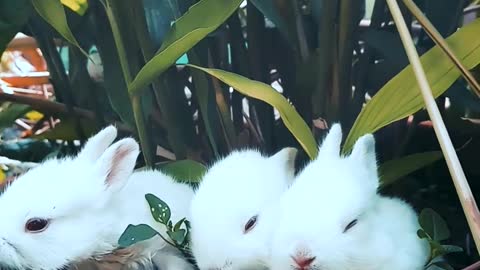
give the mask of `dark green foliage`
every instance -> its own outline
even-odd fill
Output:
[[[64,121],[51,131],[36,138],[60,139],[68,143],[39,144],[43,150],[24,150],[15,153],[8,144],[1,144],[2,155],[23,160],[39,160],[49,152],[61,154],[75,152],[74,139],[83,139],[110,123],[117,123],[122,136],[134,136],[141,142],[143,157],[138,166],[155,166],[179,180],[197,184],[209,163],[233,150],[245,147],[255,147],[270,155],[286,145],[299,148],[298,169],[317,153],[315,143],[325,134],[325,125],[341,122],[345,137],[345,153],[360,134],[375,132],[380,172],[384,183],[380,192],[405,198],[421,212],[419,237],[428,239],[433,249],[432,258],[445,254],[449,264],[433,261],[436,266],[445,269],[460,269],[480,259],[472,246],[470,233],[431,124],[423,107],[423,103],[398,34],[384,0],[375,1],[372,12],[359,0],[251,0],[238,9],[242,1],[192,0],[131,1],[121,0],[89,0],[87,12],[81,16],[64,7],[68,25],[61,24],[54,29],[32,8],[31,1],[0,1],[0,52],[19,29],[35,37],[46,58],[57,101],[67,106],[65,111],[53,111],[42,106],[34,108]],[[469,88],[456,69],[414,21],[408,10],[403,7],[403,13],[409,25],[440,108],[474,194],[480,191],[478,162],[480,102],[478,95]],[[476,13],[464,10],[470,1],[446,0],[418,0],[417,3],[476,77],[480,78],[479,20],[475,21]],[[188,220],[170,221],[169,208],[160,198],[146,195],[157,221],[164,225],[171,244],[185,251],[188,247]],[[104,71],[103,80],[93,81],[85,68],[88,59],[76,45],[63,45],[61,50],[68,49],[68,66],[62,60],[52,38],[64,38],[67,25],[80,46],[85,52],[95,45],[102,60]],[[120,240],[123,247],[153,237],[159,233],[142,225],[131,225]],[[5,127],[29,107],[10,104],[0,115],[0,125]],[[23,155],[31,152],[40,153],[34,158]],[[280,96],[271,86],[282,89]],[[36,143],[24,141],[34,149]],[[444,106],[448,97],[450,107]]]

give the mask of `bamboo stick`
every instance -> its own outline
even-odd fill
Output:
[[[396,0],[386,0],[399,33],[408,57],[413,69],[423,97],[427,110],[432,122],[436,135],[445,158],[464,212],[478,251],[480,250],[480,215],[479,210],[467,181],[455,150],[453,146],[449,135],[437,106],[427,79],[411,36]]]

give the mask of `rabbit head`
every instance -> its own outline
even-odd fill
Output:
[[[110,230],[115,223],[114,214],[115,208],[108,204],[112,195],[122,188],[133,171],[139,151],[139,145],[131,138],[122,139],[110,146],[117,136],[117,131],[112,125],[90,138],[77,156],[58,159],[51,159],[30,170],[13,181],[0,196],[0,263],[10,267],[49,270],[58,269],[70,263],[85,259],[93,255],[111,251],[116,240],[105,242],[98,239],[109,239]]]
[[[231,269],[256,269],[263,268],[268,253],[271,227],[275,221],[275,213],[274,209],[281,194],[287,189],[294,177],[294,161],[297,151],[293,148],[284,148],[271,157],[264,156],[255,150],[246,150],[236,151],[215,163],[207,172],[195,193],[191,206],[190,220],[191,226],[191,242],[192,252],[200,269],[216,269],[220,270]]]
[[[344,158],[340,154],[340,147],[342,139],[342,132],[339,124],[334,124],[319,149],[319,154],[317,158],[309,163],[297,176],[294,184],[283,194],[280,205],[281,211],[280,217],[274,232],[271,259],[271,269],[279,270],[294,269],[373,269],[365,262],[366,254],[373,251],[367,249],[381,239],[375,236],[370,225],[369,215],[373,212],[377,199],[378,179],[375,152],[375,143],[374,138],[371,134],[365,135],[356,142],[350,156]]]

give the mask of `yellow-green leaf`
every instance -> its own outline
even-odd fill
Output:
[[[67,22],[65,11],[61,2],[57,0],[32,0],[32,4],[39,15],[48,23],[69,42],[78,47],[82,52],[82,53],[88,57],[88,53],[85,52],[80,46],[75,37],[71,31]]]
[[[281,118],[286,126],[294,136],[307,153],[311,159],[316,158],[318,151],[316,142],[308,126],[292,105],[287,100],[284,96],[277,92],[273,87],[261,82],[252,80],[234,73],[228,72],[223,70],[204,68],[189,64],[189,66],[203,71],[215,77],[221,81],[229,85],[239,92],[250,97],[261,100],[269,104],[278,110]]]
[[[183,16],[176,20],[166,37],[159,51],[139,72],[133,81],[129,86],[129,92],[134,94],[143,89],[170,66],[179,58],[201,40],[220,26],[239,6],[243,0],[201,0],[190,8]]]
[[[160,170],[178,180],[185,182],[200,182],[207,168],[202,164],[192,160],[178,160],[180,161],[175,161],[164,164],[161,164],[157,166]]]
[[[443,156],[441,151],[433,151],[429,152],[417,153],[396,159],[387,161],[382,164],[379,168],[379,174],[382,188],[391,184],[397,180],[411,173],[436,161],[442,158]]]
[[[83,16],[88,8],[88,4],[87,0],[61,0],[61,3],[69,8],[81,16]]]
[[[424,107],[424,102],[412,69],[411,65],[409,65],[387,83],[365,106],[357,118],[346,140],[343,150],[345,152],[349,152],[355,141],[361,136],[368,133],[372,133],[389,124],[404,118],[418,111]],[[459,77],[461,73],[452,62],[438,46],[435,46],[421,57],[421,62],[424,68],[434,96],[438,97],[450,87]],[[463,27],[446,39],[452,50],[468,70],[480,64],[480,18]]]

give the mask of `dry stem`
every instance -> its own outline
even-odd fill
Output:
[[[432,121],[433,126],[441,148],[444,155],[458,195],[465,214],[478,251],[480,248],[480,214],[474,198],[465,176],[463,170],[449,136],[444,123],[437,106],[427,79],[411,36],[396,0],[386,0],[391,12],[408,57],[414,71],[418,83],[429,115]]]

